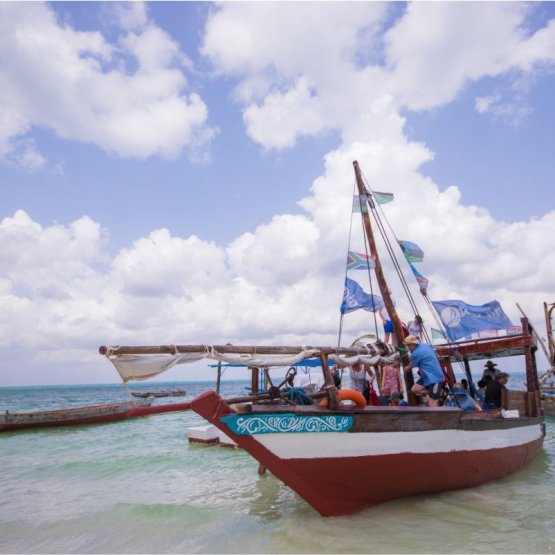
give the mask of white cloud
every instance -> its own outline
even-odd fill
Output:
[[[107,20],[125,30],[129,31],[142,29],[147,25],[148,19],[146,3],[139,1],[131,2],[114,2],[103,5],[103,13]]]
[[[283,93],[273,93],[266,96],[261,106],[251,105],[244,111],[244,120],[249,134],[252,139],[268,148],[282,149],[286,147],[292,147],[299,135],[313,135],[322,131],[325,127],[321,113],[322,109],[321,102],[317,95],[313,93],[305,79],[301,77],[293,88]],[[283,121],[284,125],[276,126],[275,121]]]
[[[244,105],[244,119],[248,135],[267,149],[291,148],[298,138],[331,129],[338,129],[346,142],[350,141],[350,130],[355,119],[364,120],[368,130],[381,125],[382,118],[375,106],[385,99],[391,104],[393,117],[402,106],[415,110],[432,109],[450,102],[470,83],[484,77],[504,75],[512,87],[523,76],[555,69],[555,21],[530,34],[526,28],[527,18],[533,7],[524,3],[473,3],[413,2],[382,36],[385,17],[392,10],[391,6],[374,3],[341,4],[335,3],[274,3],[223,3],[212,14],[207,24],[202,51],[212,62],[216,71],[237,77],[236,99]],[[530,111],[522,97],[496,107],[495,113],[516,124]]]
[[[60,23],[47,5],[35,3],[1,3],[0,8],[0,48],[3,53],[0,69],[0,119],[5,125],[0,126],[0,161],[18,161],[12,153],[18,140],[30,133],[36,125],[51,130],[64,139],[90,143],[122,157],[146,158],[151,156],[176,157],[192,143],[197,152],[201,141],[206,147],[213,135],[207,124],[207,106],[196,92],[187,92],[187,80],[182,68],[192,66],[189,60],[170,36],[147,19],[142,5],[111,8],[120,12],[118,21],[129,31],[120,36],[119,43],[110,43],[98,32],[80,32]],[[34,147],[19,155],[19,163],[36,168],[44,164],[44,156]],[[127,62],[137,65],[133,70],[125,70]]]
[[[101,344],[238,342],[300,344],[335,344],[337,336],[353,182],[352,160],[358,160],[370,187],[395,193],[395,201],[382,208],[399,239],[411,239],[425,250],[425,261],[418,267],[429,279],[432,299],[461,298],[478,305],[497,298],[516,324],[520,315],[513,304],[518,301],[538,323],[542,323],[541,303],[551,296],[555,261],[555,211],[528,222],[499,222],[484,208],[464,205],[458,187],[444,188],[422,175],[421,166],[434,155],[424,144],[407,139],[401,107],[432,108],[452,101],[469,81],[515,69],[534,72],[537,64],[551,63],[552,24],[528,36],[523,30],[528,7],[518,4],[473,4],[462,7],[447,3],[412,3],[386,36],[382,66],[378,30],[387,8],[373,3],[341,4],[277,4],[223,3],[208,21],[203,50],[220,72],[238,77],[237,99],[244,104],[244,120],[251,138],[268,148],[291,148],[299,137],[335,128],[341,132],[342,145],[326,155],[324,173],[315,179],[310,194],[300,201],[306,215],[282,214],[222,247],[196,237],[178,238],[164,229],[154,230],[108,260],[103,248],[108,237],[97,222],[85,217],[68,225],[40,226],[22,211],[0,222],[0,296],[0,339],[6,348],[22,345],[33,348],[39,361],[86,359]],[[140,129],[149,123],[149,110],[156,112],[155,137],[169,130],[172,116],[186,120],[188,105],[180,101],[179,92],[185,78],[178,69],[159,68],[178,53],[160,32],[141,34],[149,25],[134,25],[126,46],[142,61],[147,75],[104,74],[101,86],[113,94],[109,103],[120,107],[130,95],[118,94],[118,87],[126,86],[138,103],[117,115],[130,119],[125,131],[110,128],[108,144],[124,145],[144,157],[150,152],[176,153],[181,144],[178,130],[165,143],[141,141]],[[100,72],[113,49],[98,35],[85,35],[82,47],[96,54],[91,58],[73,60],[73,74]],[[373,330],[372,316],[359,310],[345,318],[344,336],[349,339]],[[11,133],[21,134],[35,122],[31,110],[21,111],[21,118],[11,118]],[[397,281],[390,282],[403,319],[411,315]],[[361,252],[364,246],[359,225],[353,227],[353,248]],[[153,108],[149,100],[171,89],[173,96]],[[485,111],[494,109],[497,101],[486,96],[476,106]],[[394,267],[384,260],[386,271],[392,276]],[[197,97],[197,109],[202,113],[203,101]],[[478,19],[480,5],[484,10],[483,21]]]
[[[346,119],[345,114],[358,109],[381,92],[364,88],[359,81],[365,81],[366,73],[359,75],[360,59],[374,59],[378,57],[377,32],[389,8],[387,3],[351,3],[348,10],[343,3],[224,3],[209,17],[201,52],[212,61],[217,72],[240,77],[236,90],[236,98],[245,104],[244,119],[249,137],[269,149],[291,148],[299,137],[341,127]]]

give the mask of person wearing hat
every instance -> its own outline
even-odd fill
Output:
[[[494,363],[490,360],[488,360],[485,365],[482,377],[484,381],[488,375],[492,377],[490,378],[494,381],[496,378],[501,372],[498,368],[497,370],[497,364]]]
[[[409,368],[418,367],[420,371],[421,377],[413,386],[411,390],[417,395],[424,395],[428,397],[428,404],[432,407],[439,406],[439,402],[443,395],[445,377],[440,365],[436,352],[430,345],[424,343],[420,343],[419,339],[413,335],[409,335],[403,340],[411,354],[411,359]]]

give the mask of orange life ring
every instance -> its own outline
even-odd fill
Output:
[[[363,395],[358,391],[351,389],[342,389],[338,391],[338,399],[340,402],[345,400],[349,400],[355,403],[359,407],[365,407],[367,403]],[[325,398],[320,401],[319,405],[323,407],[327,407],[329,399]]]

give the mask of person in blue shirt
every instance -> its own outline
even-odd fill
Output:
[[[454,383],[452,387],[452,392],[444,403],[448,406],[459,408],[466,412],[476,411],[480,412],[483,410],[479,403],[472,398],[469,393],[467,388],[463,387],[462,383]]]
[[[410,335],[403,340],[411,354],[410,368],[419,367],[421,377],[413,386],[411,390],[417,395],[422,395],[427,396],[429,406],[434,407],[439,406],[441,400],[444,392],[445,377],[440,365],[436,352],[430,345],[420,342],[417,337]]]
[[[391,394],[390,399],[390,406],[409,406],[407,402],[403,399],[403,395],[400,392],[396,391]]]

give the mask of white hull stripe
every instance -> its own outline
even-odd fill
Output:
[[[257,441],[281,459],[332,458],[354,457],[408,453],[438,453],[497,449],[523,445],[542,438],[542,430],[540,424],[529,426],[492,430],[475,431],[459,430],[441,430],[406,432],[360,433],[304,433],[300,434],[286,433],[274,433],[252,436]]]

